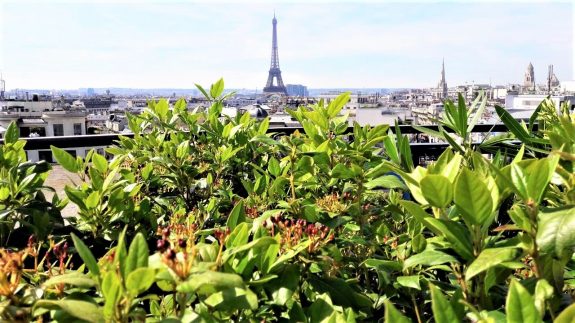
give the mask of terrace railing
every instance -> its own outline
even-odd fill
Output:
[[[51,146],[66,149],[84,147],[112,146],[119,140],[119,136],[132,137],[134,135],[126,132],[121,134],[109,134],[70,136],[24,138],[19,138],[26,141],[25,150],[29,151],[38,150],[49,150]],[[419,164],[424,160],[432,160],[443,152],[449,145],[448,143],[436,142],[412,142],[410,145],[413,159],[415,164]],[[509,132],[504,124],[479,124],[474,127],[471,133],[480,133],[484,134],[493,133],[504,133]],[[268,133],[274,133],[278,136],[289,135],[297,131],[303,132],[303,127],[273,127],[268,130]],[[402,134],[420,134],[421,131],[410,125],[400,125],[399,128]],[[425,125],[424,127],[433,130],[438,131],[438,125]],[[349,127],[347,133],[353,133],[353,127]],[[396,128],[390,126],[390,130],[395,134]],[[4,143],[0,138],[0,145]],[[485,153],[492,153],[492,151],[485,151]],[[474,144],[479,145],[480,143]]]

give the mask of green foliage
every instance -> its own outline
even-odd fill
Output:
[[[258,121],[245,114],[231,118],[220,116],[227,96],[222,78],[207,90],[197,85],[209,105],[190,112],[184,99],[172,105],[166,100],[152,101],[141,115],[127,115],[133,138],[120,137],[116,145],[108,149],[110,161],[92,151],[84,158],[74,158],[62,149],[52,147],[53,156],[66,170],[77,173],[83,182],[65,188],[68,199],[78,207],[78,215],[70,221],[60,243],[47,235],[59,221],[40,222],[38,215],[62,206],[56,198],[52,204],[38,204],[48,165],[27,163],[15,126],[9,127],[1,154],[0,208],[7,232],[21,226],[36,234],[26,248],[0,248],[0,318],[5,321],[29,321],[150,322],[189,321],[223,322],[234,321],[369,322],[383,319],[387,322],[505,322],[571,322],[574,311],[569,296],[573,294],[575,175],[575,118],[564,109],[556,110],[546,101],[526,126],[511,120],[501,108],[497,110],[511,133],[474,146],[470,134],[485,108],[486,99],[483,93],[468,107],[461,95],[457,103],[447,101],[438,132],[420,129],[451,144],[432,165],[414,167],[408,136],[386,126],[362,127],[355,123],[352,132],[343,109],[350,96],[348,92],[333,100],[288,111],[304,128],[288,136],[268,132],[269,120]],[[505,160],[501,151],[490,161],[477,151],[496,142],[505,143],[515,155]],[[532,132],[536,121],[540,130]]]
[[[4,135],[4,144],[0,146],[0,246],[14,245],[25,245],[25,239],[32,234],[42,239],[46,238],[54,228],[63,226],[64,222],[60,212],[65,205],[55,193],[52,202],[46,199],[45,193],[54,190],[43,186],[51,167],[46,161],[34,162],[28,162],[24,149],[25,141],[19,139],[19,131],[15,123],[11,122]]]

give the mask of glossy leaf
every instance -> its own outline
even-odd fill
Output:
[[[570,323],[575,322],[575,304],[572,304],[569,306],[560,313],[556,318],[553,323]]]
[[[335,99],[331,101],[329,105],[328,104],[327,112],[330,118],[332,118],[336,116],[342,109],[349,100],[350,98],[351,92],[344,92],[336,97]]]
[[[526,130],[516,120],[502,107],[495,105],[496,112],[499,116],[501,120],[512,133],[520,140],[525,143],[531,143],[530,136]]]
[[[210,94],[211,98],[217,98],[223,93],[224,87],[224,82],[223,78],[220,78],[218,81],[211,85],[210,90]]]
[[[440,208],[444,208],[448,206],[451,202],[453,198],[453,188],[452,184],[445,176],[439,175],[428,174],[420,181],[420,185],[422,193],[424,197],[432,206]]]
[[[126,283],[126,287],[128,291],[131,295],[136,296],[149,289],[155,280],[155,270],[151,268],[141,267],[133,270],[127,276]]]
[[[243,200],[240,200],[240,201],[236,203],[229,216],[227,222],[227,226],[231,229],[229,230],[234,230],[238,224],[239,224],[245,221],[245,215],[244,204]]]
[[[540,215],[539,226],[537,232],[536,241],[541,253],[548,254],[558,258],[562,258],[567,255],[571,255],[575,246],[575,207],[543,211]]]
[[[147,267],[148,263],[149,251],[147,243],[142,233],[138,233],[134,238],[129,248],[128,255],[126,261],[126,273],[130,273],[136,269],[142,267]]]
[[[95,278],[99,280],[100,272],[98,264],[95,258],[88,247],[73,233],[70,234],[73,240],[76,250],[86,266],[90,272]]]
[[[464,168],[457,179],[455,186],[454,201],[467,223],[484,226],[490,222],[492,218],[491,216],[494,210],[494,202],[492,199],[491,193],[487,186],[482,180],[480,175]]]
[[[401,201],[400,204],[421,223],[430,230],[437,236],[445,237],[451,244],[451,247],[462,257],[467,260],[474,259],[472,245],[469,231],[458,223],[451,221],[436,219],[430,216],[418,205],[410,201]]]
[[[108,167],[108,163],[105,157],[97,153],[94,153],[92,156],[92,162],[96,169],[103,174],[107,171]]]
[[[394,175],[385,175],[371,180],[370,180],[363,185],[368,189],[381,188],[394,189],[398,188],[403,190],[407,190],[406,185],[402,182],[400,178]]]
[[[461,318],[457,317],[457,315],[453,308],[449,302],[438,288],[434,285],[430,285],[430,289],[432,301],[432,308],[434,319],[436,323],[445,323],[460,322]]]
[[[17,125],[16,122],[11,122],[7,128],[4,134],[4,142],[7,144],[13,144],[17,142],[19,138],[19,130]]]
[[[459,261],[454,257],[450,255],[440,251],[436,250],[429,250],[429,249],[414,255],[405,260],[403,267],[406,268],[410,268],[418,265],[431,266],[447,263],[458,263]]]
[[[536,308],[533,297],[529,293],[518,281],[512,279],[506,301],[506,306],[507,322],[512,323],[537,323],[542,321]]]
[[[281,172],[281,169],[278,160],[273,157],[271,157],[268,163],[268,171],[274,176],[279,176]]]
[[[88,288],[96,286],[98,284],[92,278],[79,272],[72,272],[59,275],[55,276],[47,280],[43,284],[43,286],[51,286],[64,283],[64,284],[68,284],[74,286],[84,288]]]
[[[385,323],[411,323],[412,321],[405,316],[398,310],[397,310],[393,304],[393,303],[388,300],[385,300]]]
[[[102,310],[97,304],[90,302],[80,300],[66,299],[59,300],[39,300],[34,304],[34,308],[44,308],[52,310],[61,310],[78,319],[93,323],[101,323],[105,322]]]
[[[208,295],[224,289],[238,287],[243,287],[244,285],[243,279],[239,275],[228,273],[209,271],[192,275],[184,282],[178,285],[177,288],[178,292],[204,294]]]
[[[397,283],[401,286],[414,289],[421,290],[421,287],[419,282],[420,278],[419,275],[412,275],[410,276],[401,276],[397,277]]]
[[[514,260],[519,256],[520,252],[515,248],[489,248],[483,250],[471,264],[470,264],[465,273],[465,278],[469,280],[476,275],[502,263]]]
[[[65,169],[70,172],[76,173],[78,170],[78,165],[75,158],[70,154],[64,150],[54,146],[51,146],[51,149],[53,156],[60,165]]]

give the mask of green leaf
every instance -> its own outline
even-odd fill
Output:
[[[65,169],[70,172],[76,173],[79,170],[78,165],[75,158],[70,154],[64,150],[54,146],[51,146],[52,153],[57,162]]]
[[[112,321],[112,319],[115,315],[117,308],[118,303],[121,297],[121,283],[116,273],[112,271],[109,271],[105,273],[101,286],[101,290],[105,300],[104,303],[103,314],[107,321]]]
[[[414,236],[413,237],[411,241],[411,246],[414,253],[420,253],[424,251],[427,245],[427,241],[423,234],[419,233]]]
[[[456,182],[455,187],[454,201],[467,223],[484,226],[491,222],[493,213],[495,208],[491,193],[486,184],[482,180],[480,175],[464,168],[460,174]]]
[[[551,180],[557,166],[559,159],[558,154],[553,156],[538,160],[529,165],[528,169],[527,186],[529,194],[529,197],[533,199],[536,203],[540,202],[546,189],[548,185]]]
[[[126,279],[127,275],[126,270],[126,260],[127,256],[126,245],[127,243],[125,238],[127,229],[129,227],[125,226],[119,236],[117,245],[115,248],[115,255],[113,265],[120,269],[121,278]]]
[[[545,254],[549,254],[557,258],[562,258],[572,254],[575,246],[575,207],[569,207],[571,208],[566,208],[551,210],[546,210],[539,213],[539,226],[537,232],[536,241],[541,253]]]
[[[410,276],[401,276],[397,277],[397,283],[401,286],[414,289],[421,290],[421,287],[419,282],[420,278],[419,275],[412,275]]]
[[[353,307],[362,310],[369,310],[372,305],[371,301],[364,295],[356,292],[347,282],[342,279],[326,277],[324,278],[313,275],[308,278],[307,282],[311,284],[316,292],[320,293],[327,293],[333,302],[333,304],[345,307]]]
[[[105,321],[103,313],[101,308],[96,304],[90,302],[78,300],[66,299],[60,300],[39,300],[34,304],[34,308],[43,308],[51,310],[62,310],[74,317],[88,322],[97,323],[103,322]]]
[[[349,100],[350,98],[351,92],[344,92],[336,97],[334,100],[332,100],[328,106],[327,111],[329,117],[332,118],[336,116],[342,109]]]
[[[94,153],[92,156],[92,162],[93,164],[99,172],[103,174],[107,171],[108,167],[108,163],[105,157],[97,153]]]
[[[383,188],[391,189],[398,188],[407,191],[407,187],[401,180],[401,179],[396,176],[392,175],[385,175],[368,181],[365,185],[366,189],[373,189],[378,187]]]
[[[88,288],[96,286],[97,284],[92,278],[79,272],[71,272],[60,275],[55,276],[49,279],[43,283],[43,286],[51,286],[63,283],[83,288]]]
[[[88,209],[92,209],[96,207],[99,203],[100,197],[100,195],[98,191],[93,191],[87,198],[85,201],[85,204]]]
[[[224,82],[223,78],[220,78],[217,82],[211,85],[210,90],[210,95],[213,99],[217,98],[223,93],[224,87]]]
[[[131,295],[136,296],[149,289],[154,282],[156,273],[153,268],[140,267],[134,270],[128,274],[126,281],[126,287],[128,291]]]
[[[155,105],[155,111],[158,115],[159,116],[161,121],[167,121],[167,116],[169,109],[169,104],[166,99],[160,99]]]
[[[142,233],[138,233],[133,240],[129,248],[128,255],[126,261],[126,273],[130,273],[136,269],[142,267],[148,267],[149,249],[147,243]]]
[[[178,292],[191,293],[195,293],[207,295],[229,288],[238,287],[244,287],[244,283],[242,277],[236,274],[210,271],[206,271],[198,274],[191,275],[186,281],[181,283],[177,287]]]
[[[554,323],[570,323],[575,322],[575,304],[571,304],[558,315],[555,320]]]
[[[392,136],[394,135],[392,133],[390,129],[388,136],[384,137],[383,142],[385,149],[385,153],[389,156],[390,160],[398,166],[400,166],[401,162],[398,151]]]
[[[431,284],[429,286],[431,294],[432,302],[432,306],[433,316],[436,323],[446,323],[459,322],[462,320],[457,315],[453,308],[449,302],[442,293],[439,288]]]
[[[258,304],[257,296],[250,289],[237,288],[229,288],[212,294],[204,300],[205,304],[209,306],[223,311],[246,310],[254,310],[257,308]]]
[[[349,179],[355,177],[355,175],[351,168],[346,166],[342,164],[337,164],[332,170],[331,176],[335,178],[342,179]]]
[[[433,266],[446,263],[459,263],[459,261],[454,257],[446,253],[436,250],[429,249],[417,254],[412,256],[405,260],[403,267],[406,268],[410,268],[419,265],[429,266]]]
[[[266,286],[270,288],[272,297],[273,303],[280,306],[284,306],[289,300],[291,300],[294,293],[297,289],[299,285],[300,273],[297,265],[287,265],[283,270],[278,272],[279,277],[275,279]]]
[[[546,301],[552,299],[554,295],[554,288],[549,283],[546,279],[539,279],[536,284],[535,291],[534,295],[535,305],[539,312],[541,317],[545,316],[546,308]]]
[[[244,204],[243,200],[240,200],[234,207],[231,212],[228,218],[227,223],[226,225],[233,231],[239,223],[241,223],[245,221],[245,215]]]
[[[495,105],[496,112],[499,116],[501,120],[506,126],[509,130],[512,133],[520,140],[525,143],[530,143],[531,139],[529,134],[515,119],[502,107]]]
[[[467,260],[474,259],[472,245],[469,231],[463,226],[458,223],[452,221],[436,219],[430,216],[416,203],[409,201],[400,201],[400,204],[421,223],[430,230],[437,236],[444,237],[450,242],[452,248],[463,258]]]
[[[481,98],[481,104],[479,108],[473,112],[474,114],[471,121],[470,122],[467,129],[467,133],[471,133],[473,129],[477,123],[483,115],[484,109],[485,111],[487,101],[487,97],[483,91],[482,89],[480,93],[474,101],[472,105],[473,110]]]
[[[7,144],[12,144],[17,142],[19,138],[19,130],[17,124],[16,126],[16,122],[12,121],[7,128],[4,134],[4,143]]]
[[[520,164],[510,164],[510,170],[511,182],[512,182],[516,192],[519,196],[525,200],[527,200],[529,196],[527,181],[527,176],[519,165]]]
[[[470,279],[478,274],[504,262],[511,261],[515,259],[520,253],[518,249],[514,248],[489,248],[483,250],[478,256],[469,266],[466,271],[465,276],[466,280],[470,280]]]
[[[510,286],[506,302],[506,306],[507,322],[512,323],[531,323],[542,322],[539,313],[536,308],[533,297],[529,293],[518,281],[512,279]]]
[[[411,323],[412,321],[406,317],[398,310],[395,307],[387,298],[384,302],[385,304],[385,323]]]
[[[199,91],[203,94],[205,98],[209,100],[211,99],[207,92],[202,86],[198,84],[194,84]]]
[[[365,266],[369,268],[373,268],[377,269],[381,271],[392,271],[390,272],[397,271],[402,271],[403,267],[400,263],[396,261],[377,259],[376,259],[371,258],[364,261]]]
[[[263,119],[259,125],[258,130],[258,134],[263,135],[265,135],[269,129],[270,119],[271,118],[267,117]]]
[[[440,208],[444,208],[448,206],[451,202],[453,198],[453,187],[451,182],[447,178],[442,175],[432,175],[427,175],[420,181],[420,185],[422,193],[424,197],[432,206]]]
[[[99,269],[98,264],[95,258],[88,247],[73,233],[70,233],[75,246],[75,248],[79,255],[90,272],[99,282],[100,280],[100,273]]]
[[[222,256],[222,259],[225,263],[231,256],[241,252],[251,250],[257,248],[265,247],[271,245],[277,244],[277,241],[273,238],[269,236],[264,236],[259,238],[248,243],[241,243],[234,247],[229,248],[225,250]],[[247,228],[246,231],[247,233]]]
[[[271,157],[268,164],[268,170],[270,174],[276,177],[280,175],[281,171],[281,169],[278,160],[273,157]]]

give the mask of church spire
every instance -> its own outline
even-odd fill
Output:
[[[445,70],[444,57],[442,60],[442,64],[441,77],[440,81],[438,85],[438,89],[439,99],[446,99],[448,95],[448,89],[445,76]]]

